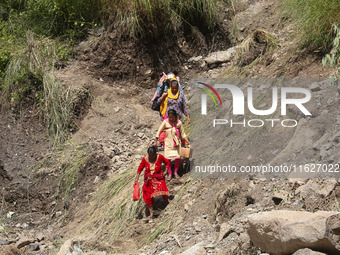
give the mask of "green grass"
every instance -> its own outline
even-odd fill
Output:
[[[74,188],[78,187],[78,179],[80,171],[83,170],[88,159],[90,150],[88,144],[79,145],[72,143],[66,143],[59,146],[56,151],[52,154],[48,154],[35,164],[28,168],[30,178],[34,178],[36,184],[43,185],[44,180],[48,173],[58,174],[59,178],[56,184],[56,189],[57,197],[63,201],[63,205],[67,206],[69,200],[72,192]],[[30,192],[28,188],[28,200]]]
[[[68,35],[75,32],[79,35],[84,32],[86,28],[91,27],[99,23],[101,18],[101,0],[84,0],[80,1],[68,0],[3,0],[0,4],[0,19],[8,21],[12,20],[15,17],[25,21],[22,26],[35,32],[35,33],[47,36],[55,36]]]
[[[340,26],[338,25],[333,25],[333,29],[335,34],[335,37],[333,41],[333,47],[330,53],[325,56],[322,61],[323,66],[326,66],[328,63],[330,67],[334,67],[336,69],[334,73],[331,77],[333,83],[336,84],[338,83],[340,74]]]
[[[324,50],[330,49],[335,34],[332,31],[332,25],[338,23],[340,19],[340,5],[338,0],[303,0],[305,1],[297,0],[283,0],[283,6],[284,14],[293,17],[293,19],[298,25],[298,34],[300,41],[300,47],[322,48]]]
[[[190,28],[197,27],[200,31],[205,32],[214,28],[216,24],[216,1],[210,0],[188,0],[178,1],[156,0],[135,0],[131,1],[127,0],[113,0],[102,0],[104,14],[110,22],[110,24],[114,23],[114,27],[122,29],[122,31],[126,31],[132,36],[140,38],[143,38],[151,36],[155,38],[169,35],[178,31],[180,27],[185,28],[189,27]]]
[[[144,202],[142,196],[142,191],[140,194],[140,200],[136,202],[132,201],[133,183],[136,173],[136,169],[131,169],[117,175],[101,184],[92,199],[91,204],[91,214],[87,222],[83,227],[86,229],[91,228],[95,225],[95,235],[101,236],[105,232],[110,233],[106,240],[107,241],[112,241],[119,237],[134,219],[141,213],[144,208]],[[142,182],[140,185],[140,190],[142,190]]]
[[[150,231],[148,241],[147,239],[147,244],[151,243],[159,237],[160,235],[172,232],[172,231],[176,230],[177,225],[176,224],[176,217],[178,214],[178,212],[181,200],[184,195],[186,191],[190,186],[193,180],[193,179],[188,180],[185,185],[183,185],[176,195],[175,200],[170,203],[167,207],[167,214],[163,216],[160,220],[161,223],[154,229]]]
[[[69,198],[72,191],[78,184],[78,180],[79,172],[86,162],[88,158],[88,147],[84,145],[80,146],[75,145],[71,147],[71,152],[67,152],[68,155],[64,159],[60,161],[59,167],[61,170],[61,174],[59,179],[58,190],[58,195],[62,197],[64,206],[68,203]]]
[[[2,103],[1,105],[2,109],[17,108],[21,109],[23,104],[26,103],[29,98],[34,99],[36,105],[40,108],[44,122],[45,122],[51,142],[55,145],[65,142],[69,137],[69,131],[73,124],[74,116],[74,110],[80,97],[84,98],[90,96],[90,92],[86,89],[82,87],[65,87],[54,75],[54,66],[58,59],[56,52],[58,45],[55,41],[45,38],[41,40],[35,38],[34,34],[29,31],[26,34],[26,47],[17,52],[15,57],[13,57],[7,66],[1,87],[0,95]]]

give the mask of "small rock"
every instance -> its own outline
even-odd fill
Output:
[[[240,243],[242,250],[249,250],[251,247],[251,243],[249,235],[245,232],[244,232],[242,233],[241,233],[239,237],[240,241]]]
[[[199,225],[195,225],[194,227],[196,232],[201,232],[202,230],[201,226]]]
[[[62,246],[57,254],[58,255],[67,255],[71,253],[72,251],[72,245],[73,241],[70,239],[66,241]]]
[[[198,56],[196,57],[192,57],[187,61],[190,62],[197,62],[201,60],[202,60],[203,57],[202,56]]]
[[[202,242],[195,244],[195,245],[181,253],[179,254],[182,255],[202,255],[206,254],[205,251],[204,246],[204,242]]]
[[[220,227],[220,231],[219,236],[217,240],[219,242],[230,234],[231,230],[231,226],[228,223],[224,222],[226,223],[222,223]]]
[[[169,255],[172,253],[166,250],[165,250],[161,252],[157,255]]]
[[[60,217],[62,215],[62,211],[58,211],[55,213],[56,217]]]
[[[312,92],[320,91],[321,89],[320,84],[316,82],[315,82],[311,84],[310,88]]]
[[[296,201],[294,201],[293,205],[295,206],[299,205],[300,201],[298,198]]]
[[[5,240],[0,240],[0,245],[9,245],[9,242]]]
[[[83,253],[83,252],[79,247],[75,246],[73,247],[75,252],[79,253]]]
[[[163,251],[157,255],[174,255],[170,252],[165,250],[166,251]]]
[[[31,251],[38,251],[40,248],[38,244],[30,244],[29,247]]]
[[[300,249],[292,254],[293,255],[326,255],[325,253],[321,253],[321,252],[314,251],[308,248],[303,248],[305,249]]]
[[[99,182],[100,181],[100,177],[98,176],[96,176],[93,182],[95,184]]]

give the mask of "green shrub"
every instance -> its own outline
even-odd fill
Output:
[[[2,76],[3,77],[6,68],[12,57],[12,54],[5,48],[0,48],[0,80]]]
[[[13,12],[18,11],[23,11],[25,7],[25,4],[26,0],[2,0],[0,3],[0,19],[3,20],[7,20]]]
[[[335,37],[333,41],[333,47],[330,54],[328,54],[322,59],[323,66],[326,66],[328,63],[331,67],[335,67],[336,69],[334,75],[331,76],[333,83],[337,83],[339,81],[340,71],[340,29],[339,25],[333,25],[333,29],[335,34]]]
[[[27,32],[27,45],[26,49],[16,55],[8,64],[4,77],[0,96],[2,102],[1,107],[5,108],[10,101],[12,107],[20,105],[28,95],[33,95],[41,108],[42,115],[48,129],[49,134],[53,143],[57,144],[68,139],[69,135],[69,130],[72,126],[74,118],[74,110],[78,103],[79,96],[83,98],[88,96],[89,92],[83,88],[69,88],[62,85],[58,79],[54,76],[53,71],[57,58],[55,50],[56,46],[54,41],[48,39],[40,40],[34,39],[32,32]]]
[[[316,48],[320,47],[325,50],[330,49],[332,42],[333,38],[332,31],[332,24],[334,24],[340,20],[340,5],[339,0],[284,0],[283,4],[284,10],[292,16],[297,23],[299,28],[299,35],[302,48],[303,47],[309,47]]]
[[[16,24],[21,26],[25,26],[25,28],[33,31],[38,34],[46,36],[60,36],[64,35],[68,36],[75,31],[77,36],[81,35],[86,28],[94,26],[101,21],[101,5],[100,0],[31,0],[4,0],[4,2],[0,4],[0,17],[2,20],[9,21],[15,18],[20,20]]]
[[[25,14],[29,27],[35,32],[40,34],[60,36],[61,35],[67,35],[71,32],[68,30],[73,30],[81,33],[87,27],[91,26],[96,22],[100,21],[100,5],[99,0],[84,0],[80,1],[72,0],[27,0]]]

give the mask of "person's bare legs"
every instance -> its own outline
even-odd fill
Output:
[[[148,206],[149,212],[150,212],[150,216],[148,217],[152,218],[153,216],[153,206]]]

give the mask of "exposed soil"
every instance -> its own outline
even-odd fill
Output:
[[[313,78],[328,77],[333,70],[321,67],[321,53],[298,50],[294,24],[278,15],[279,1],[241,1],[235,8],[236,15],[233,21],[226,19],[222,29],[230,29],[234,21],[238,26],[233,35],[217,35],[214,44],[212,38],[207,39],[198,34],[187,37],[181,32],[174,40],[152,45],[118,37],[110,30],[92,36],[76,48],[77,58],[56,73],[65,86],[84,87],[90,91],[90,96],[80,95],[79,102],[75,115],[77,119],[69,142],[56,151],[51,147],[46,137],[46,131],[37,108],[28,108],[19,115],[12,113],[0,113],[0,120],[0,240],[7,240],[9,245],[0,245],[0,254],[15,254],[16,248],[9,246],[26,239],[30,241],[18,252],[22,254],[56,254],[67,239],[75,242],[65,249],[80,247],[84,251],[76,254],[158,254],[165,251],[178,254],[201,242],[206,254],[261,254],[260,250],[252,244],[246,232],[247,216],[257,212],[281,209],[316,211],[321,210],[339,210],[340,189],[338,180],[302,179],[304,180],[274,178],[270,179],[253,178],[235,179],[198,179],[191,177],[186,164],[180,172],[181,179],[168,182],[168,187],[171,195],[167,206],[161,200],[156,203],[156,218],[151,222],[146,222],[144,203],[139,207],[137,215],[115,236],[109,227],[111,211],[107,211],[103,217],[92,222],[93,218],[99,207],[94,198],[104,182],[130,171],[135,172],[141,159],[152,142],[160,122],[158,114],[150,108],[155,86],[162,72],[172,71],[179,74],[185,93],[189,95],[189,82],[191,78],[242,77],[304,77]],[[289,114],[299,120],[300,128],[286,132],[278,127],[269,132],[265,128],[255,132],[232,133],[227,137],[232,141],[225,156],[231,163],[252,164],[286,162],[297,163],[316,162],[339,163],[339,95],[335,87],[321,85],[316,90],[309,106],[313,115],[308,121],[294,109],[289,109]],[[276,39],[277,46],[271,49],[263,42],[257,40],[240,67],[238,58],[210,69],[205,65],[198,65],[193,69],[187,60],[193,56],[206,56],[209,52],[228,49],[233,44],[239,44],[259,29],[263,29]],[[67,179],[63,173],[71,163],[79,164],[79,174],[68,192],[62,185]],[[221,225],[227,221],[232,229],[218,242]],[[295,192],[304,184],[307,190],[304,194]],[[131,191],[128,185],[121,190],[122,196]],[[33,251],[29,244],[38,244],[40,251]],[[210,142],[207,137],[200,146]],[[263,87],[258,93],[263,93],[267,88]],[[225,16],[232,10],[226,10]]]

